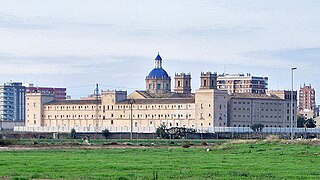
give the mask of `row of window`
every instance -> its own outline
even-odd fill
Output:
[[[202,109],[204,108],[204,104],[202,102],[200,105],[201,110]],[[222,109],[222,104],[220,104],[219,107],[219,109]],[[208,104],[209,109],[211,106],[211,104]],[[226,107],[224,104],[224,109]]]
[[[260,110],[262,111],[281,111],[281,109],[265,109],[261,108]],[[250,108],[233,108],[234,110],[238,110],[245,111],[245,110],[249,111],[252,109]],[[258,110],[260,109],[255,109],[256,111],[260,111]]]
[[[204,117],[203,113],[200,113],[199,115],[200,119],[202,119],[203,121]],[[222,120],[222,113],[219,113],[219,118],[217,119]],[[210,113],[209,112],[208,117],[211,117],[212,114]],[[227,115],[223,115],[224,117]]]
[[[280,128],[283,126],[279,125],[278,126],[276,125],[265,125],[265,127],[269,128],[267,127],[273,128],[271,127],[278,128],[276,127]],[[232,127],[250,127],[250,125],[235,125]],[[289,125],[286,126],[289,127]]]
[[[190,104],[186,105],[135,105],[132,106],[133,109],[137,108],[138,109],[176,109],[183,109],[183,108],[187,109],[191,108],[191,105]],[[83,110],[95,110],[96,108],[96,106],[45,106],[44,109],[49,110],[76,110],[74,109]],[[103,108],[103,110],[113,110],[114,108],[114,107],[118,109],[131,109],[130,105],[118,105],[116,106],[110,105],[106,106],[101,106],[97,107],[100,109]],[[36,106],[34,103],[34,107]],[[26,104],[29,105],[29,104],[30,103]]]
[[[266,102],[262,102],[261,105],[282,105],[282,103],[278,103]],[[238,101],[234,101],[233,104],[252,104],[249,102],[244,102]]]
[[[191,114],[185,114],[187,115],[179,114],[157,114],[145,114],[145,118],[179,118],[183,118],[183,117],[187,118],[191,118]],[[97,116],[93,115],[46,115],[47,119],[55,118],[83,118],[85,119],[91,117],[91,118],[95,118]],[[143,118],[143,116],[142,114],[132,115],[133,118],[137,117],[138,118]],[[99,115],[99,118],[106,119],[106,116]],[[119,115],[119,118],[124,118],[127,116],[125,115]],[[110,117],[113,118],[114,118],[114,114],[110,114]],[[130,115],[127,117],[130,118]],[[44,115],[43,117],[45,117]],[[29,115],[28,116],[29,118]]]
[[[149,89],[155,89],[159,90],[163,88],[164,90],[164,87],[161,87],[161,84],[159,82],[156,87],[156,84],[149,84]],[[170,89],[169,83],[168,85],[167,83],[165,89],[168,90]]]
[[[268,116],[260,115],[262,116],[256,115],[253,116],[255,117],[268,118],[280,118],[283,116]],[[252,117],[249,115],[234,115],[234,117]]]
[[[170,122],[169,123],[165,122],[162,122],[163,125],[171,127],[174,125],[177,126],[179,126],[179,123],[178,122],[174,123]],[[138,127],[138,122],[134,122],[134,127]],[[114,122],[112,119],[110,122],[111,126],[112,124],[113,126]],[[149,124],[152,125],[153,123],[153,121],[149,121]],[[67,124],[64,124],[64,127],[67,127]],[[75,127],[77,127],[80,125],[76,124]],[[36,123],[35,119],[34,121],[33,121],[35,125]],[[201,123],[200,126],[203,126],[203,123]],[[211,126],[211,123],[210,123],[207,125]],[[87,126],[91,127],[91,124],[90,124]],[[27,122],[29,123],[30,121],[28,120]],[[48,126],[48,124],[47,124],[44,126]],[[194,127],[194,125],[191,126]],[[221,122],[220,125],[221,127]],[[183,126],[185,126],[184,124]],[[225,126],[225,123],[224,124]]]

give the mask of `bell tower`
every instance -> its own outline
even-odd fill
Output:
[[[200,89],[217,89],[217,73],[205,72],[207,73],[201,72],[201,77],[200,75],[201,82]]]
[[[176,73],[175,76],[175,84],[174,91],[177,93],[191,93],[191,75],[189,72],[188,74],[182,73]]]

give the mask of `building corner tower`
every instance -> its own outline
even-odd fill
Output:
[[[190,74],[180,73],[181,74],[177,73],[175,75],[175,85],[174,90],[177,94],[178,93],[190,94],[192,89],[191,88],[191,76]]]

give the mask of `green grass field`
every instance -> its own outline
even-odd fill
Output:
[[[207,152],[205,147],[187,148],[182,148],[178,146],[166,148],[137,148],[115,149],[76,149],[54,150],[7,151],[0,151],[0,178],[19,179],[41,179],[45,178],[54,179],[320,179],[320,146],[314,146],[294,144],[293,145],[259,142],[260,143],[238,144],[234,144],[228,143],[211,147],[211,151]]]

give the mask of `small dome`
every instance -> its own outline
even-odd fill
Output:
[[[168,78],[169,76],[167,72],[162,68],[154,68],[149,74],[147,77],[150,78],[155,78],[153,77],[160,78]]]

